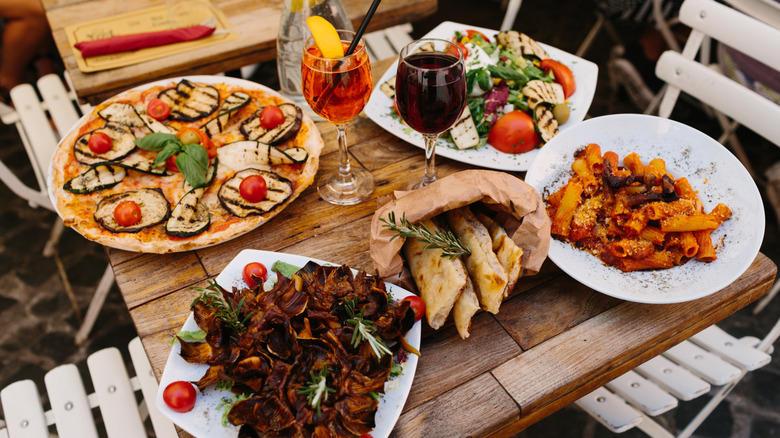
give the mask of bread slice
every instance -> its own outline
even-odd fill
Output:
[[[475,215],[480,222],[486,227],[491,237],[493,244],[493,250],[496,254],[500,262],[507,272],[508,280],[504,295],[504,299],[512,292],[522,272],[522,262],[523,252],[522,248],[518,247],[512,239],[508,235],[503,227],[496,221],[481,212],[476,212]]]

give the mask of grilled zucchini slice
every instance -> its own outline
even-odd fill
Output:
[[[201,128],[211,137],[222,133],[232,114],[249,102],[251,97],[248,93],[240,92],[235,92],[228,96],[220,107],[219,114],[205,123]]]
[[[88,170],[68,181],[63,186],[64,189],[73,193],[82,194],[89,193],[109,188],[114,186],[123,180],[126,175],[126,171],[123,167],[104,163],[100,163],[91,166]]]
[[[98,115],[109,123],[114,124],[119,124],[134,128],[138,128],[146,126],[141,117],[136,110],[133,105],[125,103],[119,103],[115,102],[98,111]]]
[[[239,171],[235,175],[224,182],[220,188],[218,195],[220,202],[231,214],[242,218],[255,214],[261,214],[267,212],[280,205],[290,197],[292,193],[292,183],[288,180],[272,172],[250,168]],[[244,199],[240,194],[239,187],[244,178],[251,175],[261,175],[265,179],[267,187],[267,194],[265,200],[255,203],[251,203]]]
[[[135,150],[136,146],[134,142],[135,138],[130,127],[127,125],[110,122],[102,127],[84,134],[77,139],[74,144],[74,155],[79,162],[90,165],[108,161],[115,161],[120,160],[128,155]],[[90,136],[95,132],[102,132],[106,134],[111,138],[113,145],[111,149],[105,153],[101,154],[96,154],[89,148],[88,143]]]
[[[259,116],[263,108],[258,109],[254,115],[242,123],[240,130],[247,140],[256,140],[262,143],[273,145],[278,145],[290,139],[294,138],[301,126],[302,122],[302,111],[298,106],[288,103],[277,105],[285,115],[285,120],[278,127],[268,130],[264,129],[261,125]]]
[[[284,151],[274,146],[256,141],[245,140],[227,144],[218,149],[218,157],[221,164],[235,170],[239,170],[249,167],[257,167],[264,168],[271,165],[292,164],[297,164],[305,162],[308,157],[308,152],[302,148],[289,148]]]
[[[558,127],[558,123],[553,114],[552,109],[552,105],[548,103],[540,103],[533,109],[533,119],[535,128],[541,139],[545,143],[551,140],[559,132]]]
[[[395,90],[396,76],[392,76],[391,78],[384,82],[380,85],[380,89],[385,95],[391,99],[394,99],[395,94]]]
[[[529,108],[533,110],[540,102],[547,102],[553,105],[566,102],[563,90],[560,84],[552,82],[546,82],[539,80],[530,80],[523,88],[522,92],[526,96]]]
[[[119,161],[113,162],[111,163],[116,165],[121,166],[127,169],[158,176],[165,176],[169,175],[164,162],[155,167],[154,166],[155,158],[148,158],[138,154],[132,154]]]
[[[170,204],[163,194],[162,190],[158,188],[153,189],[147,188],[135,191],[131,191],[115,194],[104,198],[99,202],[93,215],[94,219],[104,228],[112,232],[118,233],[122,232],[127,233],[135,233],[147,227],[159,224],[166,220],[170,215]],[[118,204],[125,201],[133,201],[137,203],[141,210],[141,219],[139,223],[128,227],[124,227],[118,224],[114,218],[114,210]]]
[[[220,98],[218,90],[213,86],[191,82],[183,78],[175,88],[166,89],[161,92],[158,97],[171,107],[171,112],[168,119],[180,121],[193,121],[201,119],[213,113],[219,106]]]
[[[450,134],[454,142],[459,150],[466,149],[478,146],[480,142],[479,134],[470,112],[468,105],[466,105],[459,119],[450,129]]]
[[[147,114],[140,114],[140,116],[143,121],[148,129],[154,133],[159,133],[176,134],[176,130],[170,127],[151,117]]]
[[[174,208],[165,226],[165,230],[167,234],[180,237],[189,237],[197,235],[205,231],[210,225],[210,213],[208,207],[204,204],[199,202],[206,188],[198,188],[189,191],[181,198]]]
[[[526,57],[536,58],[540,60],[549,58],[549,56],[545,50],[534,40],[527,35],[513,30],[508,31],[502,31],[495,37],[500,44],[508,48],[517,54]]]

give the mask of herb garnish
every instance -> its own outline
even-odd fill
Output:
[[[309,405],[316,410],[317,414],[321,416],[321,402],[327,400],[329,393],[335,393],[336,390],[327,386],[326,383],[328,370],[327,365],[324,365],[317,376],[313,370],[310,371],[310,378],[306,386],[298,389],[297,393],[302,394],[307,396],[307,400]]]
[[[240,312],[244,302],[245,297],[243,296],[235,308],[230,300],[224,301],[220,298],[221,292],[219,287],[212,279],[207,288],[191,286],[190,289],[202,292],[192,303],[191,307],[200,302],[206,306],[216,311],[216,317],[237,335],[245,331],[246,325],[250,319],[252,313],[247,314],[243,319],[240,319]]]
[[[373,325],[372,321],[365,319],[364,314],[365,308],[362,308],[359,313],[355,314],[356,300],[358,299],[354,298],[344,300],[344,307],[349,319],[345,320],[343,324],[355,327],[351,341],[353,348],[357,348],[362,340],[367,340],[375,356],[379,360],[385,354],[392,354],[388,347],[379,339],[372,334],[376,329]]]
[[[470,250],[464,246],[460,240],[450,231],[443,232],[439,231],[432,233],[424,224],[414,225],[405,218],[405,213],[401,220],[400,225],[396,223],[394,212],[390,212],[387,218],[380,218],[380,220],[386,224],[382,226],[398,233],[391,238],[391,241],[397,237],[411,237],[415,238],[419,241],[426,243],[425,249],[432,249],[437,248],[442,250],[442,257],[453,259],[463,255],[471,255]]]
[[[152,151],[159,151],[152,167],[156,167],[163,163],[172,156],[176,155],[175,162],[177,167],[182,173],[189,184],[194,188],[203,187],[207,181],[207,172],[209,165],[209,160],[207,151],[201,144],[183,144],[176,135],[165,133],[152,133],[134,141],[139,148]]]

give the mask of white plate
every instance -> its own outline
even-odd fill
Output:
[[[540,43],[552,58],[568,66],[573,72],[576,84],[576,90],[569,100],[571,110],[570,119],[559,127],[560,131],[565,131],[583,120],[591,104],[596,88],[598,73],[598,66],[591,62],[550,46]],[[500,152],[488,145],[473,149],[459,150],[448,138],[437,141],[436,155],[477,166],[499,170],[516,171],[526,171],[540,149],[517,155]],[[424,149],[424,139],[420,134],[401,122],[400,118],[394,116],[393,103],[377,86],[364,110],[367,116],[389,132],[414,145]],[[481,32],[492,39],[498,31],[464,24],[446,21],[442,23],[425,35],[424,38],[437,38],[449,40],[455,35],[455,31],[476,30]],[[381,85],[396,74],[397,60],[388,69],[377,83]]]
[[[525,181],[536,189],[545,197],[564,185],[570,178],[574,152],[590,143],[599,143],[603,152],[616,151],[621,159],[630,152],[637,152],[645,163],[654,158],[663,158],[670,174],[677,178],[686,177],[702,202],[706,211],[710,211],[718,203],[725,203],[732,211],[732,217],[723,223],[711,236],[719,258],[709,264],[693,259],[684,265],[665,270],[623,273],[616,268],[607,266],[594,256],[557,239],[552,239],[549,257],[564,271],[583,284],[605,294],[624,300],[647,303],[677,303],[701,298],[724,288],[745,272],[757,255],[764,237],[765,220],[763,204],[756,184],[743,166],[727,149],[710,137],[686,125],[670,120],[651,116],[622,114],[599,117],[587,120],[554,138],[542,149],[527,173]]]
[[[208,368],[206,365],[186,363],[180,356],[180,345],[177,341],[173,346],[161,378],[156,401],[161,412],[178,426],[196,437],[221,438],[235,438],[238,433],[238,427],[223,427],[221,423],[222,411],[215,409],[221,398],[232,395],[229,391],[216,390],[212,386],[199,394],[195,407],[188,413],[177,413],[166,406],[162,399],[164,388],[173,381],[182,380],[195,382],[200,379]],[[375,418],[376,426],[371,433],[374,438],[388,437],[401,412],[412,384],[418,360],[417,356],[409,354],[402,375],[385,384],[385,394],[381,396]],[[233,286],[245,287],[242,277],[243,266],[251,262],[260,262],[269,268],[278,260],[301,267],[311,260],[321,265],[333,265],[330,263],[302,256],[256,250],[243,250],[232,260],[216,278],[216,282],[223,288],[231,290]],[[419,350],[421,335],[421,325],[418,320],[405,336],[406,340]],[[413,294],[404,289],[386,282],[387,289],[396,300]],[[191,313],[181,330],[199,330]],[[269,278],[275,278],[275,273],[269,271]]]

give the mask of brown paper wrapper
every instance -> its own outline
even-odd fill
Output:
[[[523,249],[523,275],[533,275],[538,273],[547,255],[550,244],[550,223],[542,197],[535,189],[520,179],[506,173],[486,170],[467,170],[447,176],[421,189],[409,192],[397,192],[378,200],[379,206],[372,219],[371,225],[370,252],[378,276],[391,283],[409,288],[403,276],[404,263],[400,253],[405,239],[399,237],[392,240],[396,233],[383,226],[379,218],[387,218],[389,213],[394,212],[397,221],[404,216],[413,224],[453,209],[479,202],[498,212],[496,219],[503,225],[515,243]]]

